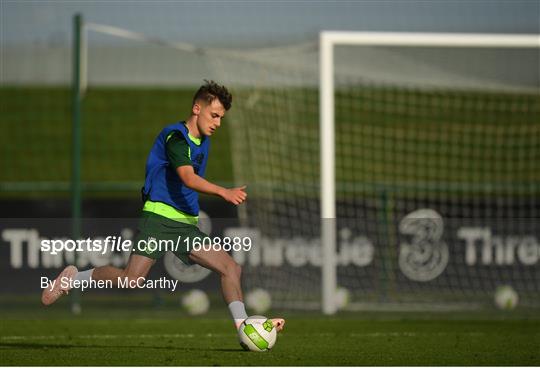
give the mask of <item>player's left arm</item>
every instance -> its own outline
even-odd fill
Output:
[[[212,183],[198,175],[194,171],[193,166],[189,165],[176,167],[176,171],[183,183],[189,188],[201,193],[220,196],[225,200],[236,205],[243,203],[247,197],[247,193],[245,192],[246,186],[228,189]]]
[[[178,132],[174,132],[167,137],[166,150],[170,165],[174,167],[179,177],[186,186],[198,192],[207,194],[220,196],[227,201],[236,205],[243,203],[247,197],[245,190],[246,186],[228,189],[212,183],[198,175],[194,171],[193,165],[190,156],[189,146],[184,137]]]

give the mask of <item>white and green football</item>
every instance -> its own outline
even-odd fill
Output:
[[[519,299],[517,292],[509,285],[503,285],[496,288],[494,299],[496,305],[499,309],[506,310],[512,310],[517,306]]]
[[[277,332],[271,320],[263,316],[256,315],[248,318],[242,323],[238,331],[240,345],[246,350],[257,352],[262,352],[270,350],[275,344],[277,337]]]
[[[257,288],[247,293],[245,299],[246,306],[258,314],[267,312],[271,307],[272,301],[269,292],[261,288]]]
[[[200,315],[204,314],[209,310],[210,304],[209,298],[205,292],[197,289],[193,289],[186,293],[182,298],[182,304],[185,310],[191,315]]]

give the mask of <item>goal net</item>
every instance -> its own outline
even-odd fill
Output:
[[[426,35],[386,34],[378,45],[376,35],[359,45],[354,37],[366,39],[366,34],[352,34],[347,46],[334,41],[330,92],[319,99],[319,58],[321,49],[307,45],[241,54],[233,61],[224,57],[211,60],[223,73],[223,81],[235,89],[237,102],[231,115],[231,133],[236,181],[249,184],[249,200],[241,218],[258,239],[259,250],[236,258],[243,262],[248,287],[267,287],[280,306],[321,309],[321,286],[326,277],[327,289],[324,298],[331,310],[344,305],[351,309],[412,308],[474,308],[492,305],[493,293],[500,284],[515,287],[523,305],[539,305],[540,283],[539,195],[540,191],[540,113],[538,37],[525,37],[525,42],[506,35],[490,36],[458,35],[449,39],[428,34],[429,44],[418,42]],[[333,109],[332,130],[320,131],[320,104],[327,102]],[[330,197],[335,215],[321,221],[320,197]],[[331,170],[321,171],[321,161],[330,160]],[[330,236],[320,233],[329,227]],[[329,254],[322,250],[330,245]]]

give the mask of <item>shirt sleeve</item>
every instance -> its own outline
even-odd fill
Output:
[[[190,148],[188,144],[182,135],[178,132],[173,132],[167,139],[166,146],[166,150],[169,162],[171,166],[176,169],[181,166],[187,166],[185,165],[193,166],[190,156]]]

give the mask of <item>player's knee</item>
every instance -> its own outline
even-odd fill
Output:
[[[242,270],[240,265],[235,262],[235,261],[231,260],[230,262],[227,262],[223,268],[223,270],[222,274],[225,276],[240,279]]]

